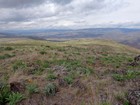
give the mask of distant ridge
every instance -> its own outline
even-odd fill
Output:
[[[129,45],[133,47],[140,48],[140,29],[121,28],[87,28],[85,29],[44,29],[22,30],[9,30],[0,32],[0,38],[5,37],[24,37],[34,39],[39,39],[44,40],[55,39],[59,40],[64,39],[71,39],[88,38],[106,39],[109,39],[117,41],[127,45]]]

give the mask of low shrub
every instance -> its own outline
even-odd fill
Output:
[[[9,51],[13,50],[13,47],[5,47],[5,50]]]
[[[44,51],[40,51],[40,54],[45,55],[43,54],[47,54],[48,53]]]
[[[50,96],[54,96],[56,93],[58,89],[57,88],[55,84],[54,83],[50,83],[47,85],[46,86],[44,90],[46,95]]]

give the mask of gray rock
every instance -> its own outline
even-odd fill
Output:
[[[140,89],[138,90],[132,90],[128,92],[128,94],[127,98],[131,105],[140,105]]]

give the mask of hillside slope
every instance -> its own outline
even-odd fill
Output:
[[[5,87],[0,93],[4,98],[0,98],[0,105],[3,101],[3,105],[6,103],[14,102],[20,105],[83,105],[126,105],[130,104],[134,105],[132,101],[129,97],[136,97],[134,96],[129,96],[129,90],[138,90],[140,86],[140,65],[138,60],[135,66],[130,65],[133,61],[134,57],[140,54],[140,50],[108,40],[94,40],[86,39],[76,40],[72,40],[64,42],[53,42],[36,40],[26,39],[4,39],[0,38],[0,77],[1,85]],[[16,96],[12,94],[11,91],[16,92],[20,92],[25,98],[19,98],[16,100],[11,100]],[[3,94],[4,89],[8,89],[7,93],[11,94],[12,98],[9,98],[9,95],[5,96]],[[7,96],[9,100],[5,101],[4,99],[7,99]],[[2,85],[7,84],[9,85]]]

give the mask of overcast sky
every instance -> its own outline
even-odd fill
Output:
[[[0,0],[0,29],[27,29],[54,28],[87,28],[91,27],[96,28],[103,27],[117,27],[136,28],[140,28],[140,0]]]

